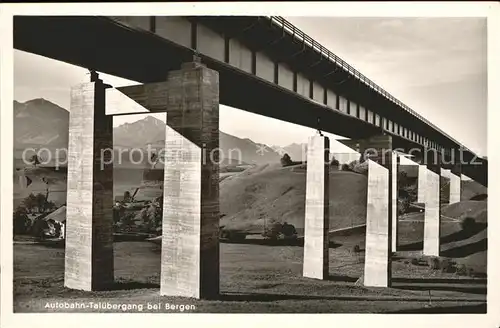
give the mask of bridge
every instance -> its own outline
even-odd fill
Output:
[[[85,17],[15,16],[14,21],[14,48],[142,83],[148,83],[165,81],[167,74],[192,58],[194,52],[199,55],[208,67],[219,72],[220,92],[220,103],[243,110],[355,139],[364,138],[382,133],[392,136],[394,147],[406,150],[417,148],[434,150],[442,154],[443,163],[451,163],[451,152],[455,152],[456,159],[460,149],[465,163],[475,163],[461,166],[459,171],[487,187],[487,160],[478,157],[473,152],[397,99],[282,17],[236,16],[154,17],[137,16],[119,17]]]
[[[113,220],[111,214],[113,199],[113,166],[103,162],[102,149],[112,148],[112,115],[151,112],[164,113],[166,119],[165,154],[160,291],[162,295],[211,298],[219,296],[219,167],[216,161],[207,161],[208,154],[219,146],[219,103],[255,113],[347,137],[344,143],[361,153],[368,149],[389,150],[366,158],[367,188],[366,239],[364,286],[389,287],[391,283],[391,256],[398,249],[397,172],[403,165],[418,165],[418,202],[425,205],[423,255],[440,256],[441,178],[449,179],[449,202],[460,201],[461,173],[487,186],[487,160],[475,158],[475,154],[281,17],[183,17],[15,16],[14,21],[14,48],[135,81],[139,85],[116,88],[107,85],[92,73],[91,82],[72,87],[68,157],[67,226],[65,260],[65,286],[75,289],[94,290],[105,288],[113,281]],[[319,133],[308,140],[303,275],[309,278],[324,279],[328,276],[329,186],[329,139]],[[416,149],[423,151],[409,162],[399,155]],[[130,110],[121,114],[120,109]]]

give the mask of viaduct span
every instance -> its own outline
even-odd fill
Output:
[[[487,186],[487,160],[474,158],[475,154],[399,101],[290,23],[280,17],[50,17],[14,17],[14,48],[136,81],[138,85],[117,88],[107,85],[93,73],[90,82],[74,86],[71,91],[68,161],[67,222],[65,258],[65,286],[76,289],[95,290],[108,288],[114,281],[113,254],[113,167],[101,153],[113,145],[112,116],[142,114],[148,112],[164,112],[166,123],[160,291],[162,295],[213,298],[219,296],[219,167],[217,159],[208,158],[219,145],[219,103],[350,138],[342,142],[363,154],[367,170],[366,250],[363,282],[365,286],[391,287],[391,255],[398,249],[397,174],[400,166],[418,165],[418,201],[425,206],[423,255],[440,256],[441,193],[443,177],[449,181],[449,203],[460,201],[461,173]],[[308,140],[303,276],[322,280],[328,277],[329,259],[329,138],[317,133]],[[413,149],[424,150],[411,161],[400,155]],[[381,150],[373,154],[364,154],[367,149]]]

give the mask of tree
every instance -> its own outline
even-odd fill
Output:
[[[152,165],[152,169],[154,169],[158,161],[158,159],[159,159],[157,154],[156,153],[152,153],[150,159],[153,164]]]
[[[30,223],[27,210],[23,206],[19,206],[15,211],[13,217],[14,223],[13,221],[14,234],[23,234],[27,232],[30,225]]]
[[[360,161],[358,160],[354,160],[349,163],[348,164],[349,170],[354,172],[355,171],[355,167],[360,164]]]
[[[46,209],[46,205],[47,201],[46,195],[40,193],[35,196],[36,202],[38,209],[38,211],[44,213]]]
[[[466,217],[461,223],[462,230],[470,232],[470,231],[474,231],[476,227],[476,223],[475,219],[470,217]]]
[[[24,207],[29,213],[33,212],[34,208],[37,207],[37,199],[33,193],[30,193],[30,195],[24,199],[22,203]]]
[[[132,197],[130,193],[130,191],[126,191],[124,192],[123,201],[125,203],[130,202],[132,201]]]
[[[286,152],[280,160],[281,164],[283,167],[288,166],[293,164],[293,163],[290,157]]]
[[[351,171],[351,170],[348,164],[344,163],[343,165],[342,163],[341,170],[344,171]]]
[[[33,154],[35,155],[32,155],[29,162],[35,166],[35,167],[39,164],[41,163],[40,160],[39,156],[37,154]]]
[[[339,161],[334,157],[333,157],[331,161],[330,165],[335,167],[339,167],[340,165]]]
[[[52,211],[56,209],[57,207],[57,205],[52,201],[47,201],[45,205],[45,209],[48,211]]]

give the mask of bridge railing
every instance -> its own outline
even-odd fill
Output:
[[[386,98],[413,115],[456,143],[460,144],[450,136],[429,121],[383,89],[371,80],[350,65],[346,62],[306,34],[281,16],[270,16],[271,22],[273,22],[282,28],[288,31],[293,36],[307,44],[311,48],[318,52],[320,56],[324,56],[337,65],[341,67],[346,71]]]

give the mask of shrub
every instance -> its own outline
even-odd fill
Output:
[[[331,166],[338,167],[340,164],[338,160],[334,157],[333,157],[330,164]]]
[[[414,258],[411,260],[411,264],[416,265],[418,265],[420,261],[418,260],[420,259]]]
[[[440,269],[440,259],[437,257],[430,257],[428,260],[429,268],[432,270],[436,270]]]
[[[475,219],[470,217],[466,217],[461,223],[462,230],[467,231],[473,230],[475,228],[476,224]]]
[[[23,234],[27,233],[28,230],[30,225],[30,221],[27,215],[27,211],[24,207],[20,206],[21,207],[18,207],[14,213],[13,218],[13,224],[14,234]]]
[[[406,198],[398,198],[397,203],[398,203],[397,206],[398,213],[401,215],[406,213],[410,205],[409,200]]]
[[[283,167],[292,165],[293,163],[290,157],[286,152],[280,160],[281,164]]]
[[[468,270],[467,269],[466,265],[462,264],[460,264],[457,266],[456,273],[461,276],[467,275]]]
[[[357,173],[362,174],[368,174],[368,162],[366,161],[362,163],[358,163],[358,164],[354,166],[352,170]]]
[[[33,212],[37,205],[37,201],[35,196],[33,193],[29,193],[31,194],[25,198],[22,202],[22,205],[27,211],[29,213]]]
[[[348,164],[342,164],[341,169],[343,171],[352,171],[349,166]]]
[[[354,170],[356,166],[360,164],[360,161],[358,160],[353,160],[355,161],[351,161],[348,165],[350,171],[356,171]]]
[[[452,273],[455,267],[455,263],[449,259],[445,259],[447,258],[440,260],[440,268],[443,273]]]
[[[355,253],[359,253],[361,251],[360,246],[356,244],[353,248],[353,252]]]

